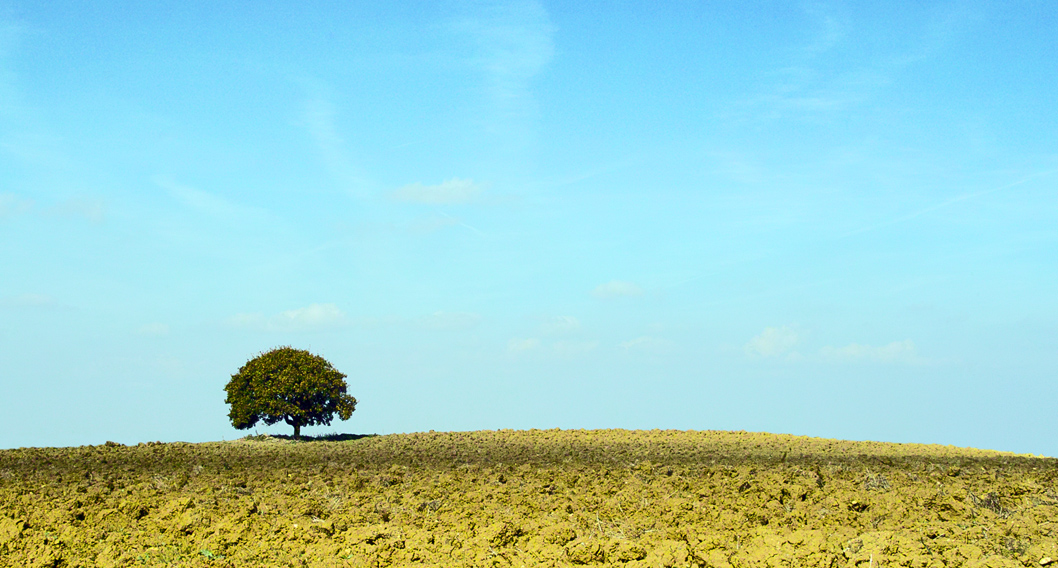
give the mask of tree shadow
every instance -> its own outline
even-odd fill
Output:
[[[263,435],[272,438],[294,441],[309,442],[327,442],[350,441],[373,437],[377,437],[379,434],[360,434],[338,433],[329,434],[316,436],[302,435],[299,440],[295,440],[294,436],[281,434]]]

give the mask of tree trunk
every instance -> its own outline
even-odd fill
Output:
[[[294,439],[300,441],[300,423],[296,422],[293,424],[294,428]]]

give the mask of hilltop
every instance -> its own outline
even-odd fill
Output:
[[[787,435],[716,431],[532,430],[528,431],[436,432],[379,436],[343,436],[300,442],[265,435],[226,442],[88,446],[76,448],[26,448],[0,451],[0,557],[5,565],[96,566],[235,566],[260,565],[355,566],[558,566],[581,565],[654,566],[1041,566],[1058,557],[1058,459],[935,445],[840,441]]]

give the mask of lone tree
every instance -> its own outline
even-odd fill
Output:
[[[344,420],[349,419],[358,401],[347,393],[346,377],[320,356],[287,346],[273,349],[250,360],[233,375],[225,388],[227,395],[225,402],[230,404],[229,418],[236,429],[252,428],[259,420],[269,425],[282,421],[294,427],[294,438],[300,440],[300,427],[320,424],[329,425],[336,413]]]

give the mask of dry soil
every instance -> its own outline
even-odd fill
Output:
[[[0,566],[546,566],[605,565],[630,567],[913,566],[1046,566],[1058,557],[1058,460],[945,446],[852,442],[744,432],[693,431],[549,430],[390,435],[301,442],[265,437],[204,444],[178,443],[0,450]]]

